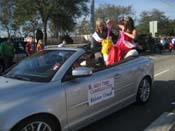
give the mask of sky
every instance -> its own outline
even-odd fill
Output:
[[[104,5],[105,4],[113,4],[123,6],[129,6],[131,5],[136,13],[136,16],[139,17],[140,13],[143,11],[150,11],[155,8],[156,9],[161,10],[159,11],[165,12],[165,15],[171,19],[175,19],[175,0],[94,0],[95,2],[95,8],[100,6],[100,4]]]

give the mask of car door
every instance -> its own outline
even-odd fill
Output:
[[[104,116],[109,113],[109,109],[113,106],[115,102],[114,85],[114,76],[115,72],[114,71],[115,69],[116,68],[112,67],[107,69],[93,73],[93,75],[85,77],[75,78],[69,81],[64,81],[62,84],[63,88],[65,88],[67,101],[67,112],[68,118],[69,128],[74,129],[76,129],[82,126],[86,125],[94,120]]]
[[[137,80],[139,76],[139,72],[137,62],[133,60],[129,60],[131,61],[127,61],[120,64],[116,67],[116,73],[114,78],[115,80],[115,91],[116,97],[115,97],[117,104],[120,104],[125,102],[129,102],[129,103],[133,102],[134,99],[135,101],[135,96],[137,88]]]

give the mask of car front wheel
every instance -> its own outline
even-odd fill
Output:
[[[52,119],[44,117],[45,118],[41,117],[36,116],[38,117],[33,117],[26,119],[22,121],[14,127],[11,131],[59,131],[59,129],[57,129],[56,125]]]
[[[146,103],[149,99],[151,95],[151,83],[148,78],[145,77],[144,80],[143,78],[139,85],[138,91],[137,92],[136,101],[138,104],[142,104]]]

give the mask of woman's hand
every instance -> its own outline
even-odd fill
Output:
[[[112,20],[110,19],[109,18],[106,22],[106,24],[112,25]]]
[[[135,29],[131,32],[133,33],[124,32],[124,34],[133,39],[137,38],[136,37],[136,30]]]
[[[101,38],[102,39],[97,41],[100,43],[105,39]]]
[[[114,20],[108,19],[106,22],[107,25],[111,27],[114,26],[116,26],[116,22],[112,21]]]
[[[124,31],[125,29],[124,25],[118,25],[121,30]]]
[[[124,30],[124,26],[120,24],[119,24],[114,21],[110,19],[109,18],[106,22],[106,24],[113,27],[117,29],[120,28],[118,29]]]

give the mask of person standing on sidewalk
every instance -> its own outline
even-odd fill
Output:
[[[13,59],[15,54],[15,49],[12,43],[10,38],[7,38],[7,41],[3,42],[1,46],[1,54],[4,60],[4,62],[5,68],[6,68],[10,67],[13,63]]]
[[[30,56],[36,52],[36,45],[35,41],[34,41],[32,36],[31,35],[28,39],[27,43],[26,44],[26,52],[27,56]]]
[[[42,39],[39,39],[37,44],[36,47],[36,52],[38,52],[44,49],[44,45]]]
[[[63,47],[67,44],[65,39],[63,39],[62,43],[59,44],[58,47]]]

